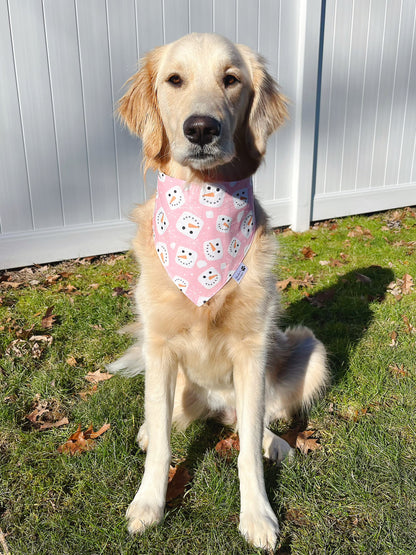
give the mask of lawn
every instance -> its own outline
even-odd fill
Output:
[[[0,553],[23,554],[256,554],[238,534],[239,499],[237,473],[237,450],[223,458],[214,447],[231,432],[214,422],[194,423],[186,433],[172,433],[173,464],[186,467],[192,479],[180,496],[168,504],[163,525],[151,529],[142,537],[130,538],[123,517],[143,473],[144,457],[134,440],[143,418],[143,376],[128,379],[118,376],[94,383],[94,378],[105,378],[105,365],[115,359],[131,342],[116,331],[133,319],[132,291],[137,270],[130,254],[118,254],[0,273]],[[276,279],[284,307],[282,327],[302,323],[311,327],[328,348],[332,381],[324,397],[314,406],[308,416],[276,424],[277,432],[295,437],[294,428],[310,431],[311,449],[306,453],[298,449],[293,459],[280,466],[264,462],[268,495],[281,523],[280,554],[414,554],[416,533],[416,285],[416,213],[412,208],[368,216],[352,217],[317,224],[301,235],[284,229],[277,232],[281,253],[276,263]],[[60,448],[80,426],[84,432],[91,425],[102,434],[93,439],[87,431],[83,446],[90,449],[72,456]]]

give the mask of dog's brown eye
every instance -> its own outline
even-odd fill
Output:
[[[236,76],[235,76],[231,74],[227,75],[226,75],[223,80],[225,88],[233,85],[240,81],[239,80]]]
[[[182,80],[180,76],[177,74],[173,74],[173,75],[169,77],[168,82],[177,87],[181,85],[182,84]]]

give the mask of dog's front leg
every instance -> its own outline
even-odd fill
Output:
[[[145,417],[148,442],[144,473],[140,487],[127,511],[128,527],[130,533],[141,533],[150,525],[158,523],[163,517],[169,468],[171,458],[170,439],[173,405],[177,372],[177,360],[166,346],[147,348],[145,383]]]
[[[234,368],[233,375],[236,400],[237,419],[240,442],[240,452],[238,460],[238,467],[240,483],[241,506],[240,521],[240,532],[254,546],[267,549],[274,549],[279,531],[278,521],[268,501],[265,489],[263,470],[262,451],[262,443],[264,419],[265,354],[257,347],[252,347],[240,344],[234,360]]]

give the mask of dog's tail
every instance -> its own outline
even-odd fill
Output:
[[[266,378],[266,425],[273,420],[279,418],[288,418],[298,411],[306,411],[312,403],[322,392],[329,382],[329,373],[327,363],[326,349],[309,328],[300,326],[294,328],[290,328],[283,333],[277,330],[274,339],[274,343],[271,349]]]
[[[141,325],[136,323],[122,329],[121,332],[135,336],[136,342],[119,358],[106,366],[109,373],[117,373],[126,377],[131,377],[145,373],[145,364],[143,351],[142,332]]]

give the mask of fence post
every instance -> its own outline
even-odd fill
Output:
[[[326,0],[299,0],[298,7],[299,26],[298,41],[297,76],[296,104],[295,109],[295,142],[293,167],[292,194],[292,220],[291,228],[295,231],[306,231],[310,225],[314,188],[317,131],[319,120],[320,75],[322,56],[323,30]]]

